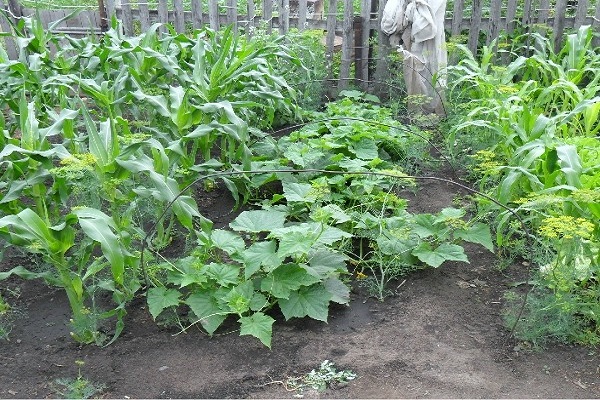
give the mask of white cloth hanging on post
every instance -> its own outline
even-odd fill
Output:
[[[446,0],[389,0],[384,8],[381,24],[382,31],[391,37],[391,41],[398,43],[401,36],[403,45],[397,47],[404,57],[403,70],[409,98],[409,106],[422,109],[426,113],[434,112],[440,115],[444,115],[443,98],[443,90],[446,86],[445,71],[447,64],[447,53],[445,41],[444,22],[446,6]],[[423,95],[427,99],[419,99]]]

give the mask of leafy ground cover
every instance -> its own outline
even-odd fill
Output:
[[[564,48],[555,55],[548,41],[539,35],[533,35],[534,45],[531,56],[514,54],[514,60],[506,66],[496,65],[493,60],[494,54],[485,48],[481,60],[476,61],[465,48],[466,59],[452,69],[456,75],[455,91],[472,98],[461,103],[462,122],[452,129],[450,147],[467,149],[472,155],[475,174],[481,188],[496,197],[500,202],[513,208],[530,229],[526,232],[513,215],[490,204],[480,205],[490,210],[493,223],[497,226],[496,243],[514,257],[523,257],[539,266],[534,290],[529,297],[525,314],[513,313],[508,318],[524,318],[518,332],[524,338],[540,344],[548,340],[557,340],[597,344],[600,332],[598,278],[600,263],[600,190],[598,184],[600,173],[599,140],[600,124],[599,53],[592,45],[591,27],[581,27],[578,32],[568,35]]]
[[[60,38],[45,32],[37,21],[25,19],[14,29],[22,52],[15,62],[1,55],[2,104],[0,232],[6,255],[0,278],[8,282],[2,296],[0,315],[5,339],[34,345],[43,328],[30,337],[14,320],[24,288],[32,288],[26,309],[42,313],[60,302],[49,314],[61,321],[47,344],[66,358],[82,351],[92,359],[104,353],[103,346],[140,352],[148,343],[133,344],[149,329],[160,344],[165,333],[208,340],[205,350],[219,345],[221,337],[238,337],[226,346],[250,345],[250,357],[277,344],[280,329],[330,322],[353,302],[363,324],[381,310],[393,315],[377,321],[390,337],[398,327],[392,309],[382,305],[365,312],[355,301],[397,299],[407,281],[449,264],[465,276],[453,282],[445,293],[465,299],[455,291],[478,289],[486,306],[501,304],[498,295],[507,282],[496,274],[494,289],[480,277],[493,266],[493,249],[531,249],[529,254],[512,253],[513,261],[541,264],[539,283],[523,303],[528,312],[506,315],[520,320],[518,334],[528,341],[518,344],[501,338],[505,331],[494,329],[486,343],[510,357],[552,338],[593,343],[597,330],[594,299],[597,257],[594,201],[577,200],[573,193],[583,188],[594,194],[593,179],[597,170],[593,141],[596,132],[595,53],[589,47],[589,30],[570,36],[564,53],[517,59],[506,69],[514,74],[501,82],[509,87],[521,66],[534,65],[522,72],[528,102],[535,98],[540,108],[528,110],[523,99],[507,99],[478,90],[499,91],[495,76],[479,64],[492,60],[488,51],[480,62],[471,57],[457,67],[454,92],[468,97],[449,137],[450,157],[461,157],[452,149],[476,147],[474,174],[481,188],[474,207],[438,188],[425,198],[427,182],[464,190],[462,197],[476,193],[433,168],[449,159],[437,160],[439,133],[432,132],[426,118],[399,116],[373,96],[350,90],[318,110],[301,109],[302,83],[319,76],[296,57],[307,52],[305,44],[261,35],[247,40],[230,31],[197,30],[193,35],[157,35],[155,27],[141,36],[126,39],[113,29],[100,40]],[[265,381],[268,371],[247,379],[254,384],[225,393],[203,380],[196,390],[178,388],[158,393],[156,385],[135,392],[135,396],[249,396],[261,380],[264,387],[302,375],[287,363],[288,379]],[[86,378],[81,357],[61,365],[78,365],[76,378],[60,380],[64,392],[97,393],[109,379],[111,395],[129,395],[113,380],[122,370],[117,363],[121,350],[113,350],[116,373]],[[548,215],[521,215],[522,197],[545,190],[570,207],[543,209]],[[548,70],[566,81],[556,87],[573,89],[559,110],[552,91],[535,86],[545,78],[527,76],[548,60]],[[548,329],[530,313],[549,310],[568,320],[569,335],[534,334],[535,328]],[[50,388],[30,380],[31,388],[9,389],[8,394],[36,395]],[[587,369],[578,381],[585,396],[595,392],[595,382]],[[563,226],[550,219],[571,218],[579,229],[550,236]],[[474,278],[458,266],[473,262],[473,254],[482,274]],[[533,307],[541,292],[561,307]],[[499,306],[486,323],[499,327],[501,311]],[[565,308],[562,296],[580,296],[570,309]],[[436,339],[445,323],[429,324]],[[516,390],[496,387],[494,394],[519,394]],[[15,385],[14,375],[6,375],[6,387]],[[357,362],[362,351],[354,351],[348,361]],[[530,257],[538,248],[547,259]],[[43,281],[49,286],[24,282],[19,279]],[[524,119],[523,129],[511,129]],[[6,366],[17,358],[7,355]],[[566,371],[568,360],[557,369]]]

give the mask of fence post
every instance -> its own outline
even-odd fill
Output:
[[[581,26],[585,24],[588,10],[589,0],[578,0],[578,5],[575,19],[574,24],[574,28],[577,29],[581,27]]]
[[[596,9],[593,22],[592,25],[593,28],[600,28],[600,0],[598,0],[598,1],[596,5]],[[596,36],[593,40],[593,43],[595,47],[600,46],[600,36]]]
[[[493,40],[499,37],[499,34],[503,27],[501,25],[501,12],[502,0],[491,0],[489,21],[488,34],[486,38],[486,44],[489,46]]]
[[[471,51],[474,55],[477,54],[479,35],[482,17],[482,0],[473,0],[473,8],[471,22],[471,28],[469,33],[468,46]]]
[[[255,5],[253,0],[248,0],[247,6],[248,20],[246,30],[246,34],[248,38],[252,37],[255,25],[255,20],[256,12]]]
[[[307,0],[299,0],[298,3],[298,30],[301,32],[305,30],[305,27],[307,18],[307,14],[308,4]]]
[[[202,27],[203,23],[203,4],[202,0],[192,0],[191,4],[192,18],[192,25],[194,29],[199,29]]]
[[[138,5],[141,28],[142,32],[147,32],[151,25],[150,22],[150,15],[148,5],[145,1],[141,1]]]
[[[356,58],[357,60],[355,67],[357,77],[363,81],[359,83],[362,90],[367,91],[369,87],[369,57],[371,30],[370,22],[371,18],[371,12],[372,4],[371,0],[362,0],[360,22],[360,39],[358,36],[355,45]]]
[[[553,29],[554,27],[554,50],[557,54],[559,52],[562,46],[562,38],[565,26],[565,17],[567,2],[567,0],[557,0],[556,5],[554,24]]]
[[[326,25],[327,32],[326,41],[326,57],[328,73],[328,79],[333,79],[333,59],[335,47],[336,27],[336,22],[337,0],[329,0],[328,7]]]
[[[514,31],[516,14],[517,2],[517,0],[508,0],[507,6],[506,19],[507,25],[506,30],[509,35]]]
[[[389,76],[389,66],[388,57],[390,53],[390,41],[388,36],[382,30],[380,22],[382,18],[383,12],[385,6],[386,0],[378,0],[378,22],[377,31],[378,41],[377,60],[374,75],[374,80],[376,81],[375,88],[376,95],[380,96],[385,86],[385,82]]]
[[[208,8],[209,20],[210,28],[215,31],[219,30],[220,25],[219,22],[219,16],[218,1],[216,0],[208,0]]]
[[[0,14],[0,26],[1,30],[9,34],[11,36],[5,36],[4,41],[6,52],[10,60],[14,60],[18,58],[19,54],[16,48],[16,44],[12,36],[12,29],[10,25],[4,16]],[[0,0],[0,8],[5,9],[5,6],[2,0]]]
[[[125,36],[133,36],[133,19],[131,5],[130,0],[124,0],[122,4],[122,20],[123,32]]]
[[[273,0],[264,0],[263,3],[263,18],[266,22],[267,28],[267,33],[270,34],[272,33],[273,21],[272,22],[273,14]]]
[[[226,11],[227,19],[227,24],[232,25],[233,25],[233,32],[236,33],[238,32],[237,13],[237,1],[235,0],[228,0],[227,3],[227,13]]]
[[[454,4],[452,25],[451,34],[453,36],[459,35],[461,32],[461,27],[463,19],[464,0],[455,0]]]
[[[546,24],[548,20],[550,8],[550,0],[541,0],[539,8],[539,11],[537,23],[540,24]]]
[[[289,19],[290,13],[289,0],[279,0],[278,3],[279,11],[278,15],[278,19],[279,31],[280,35],[284,35],[288,33],[289,29]]]
[[[178,34],[185,32],[185,24],[184,15],[183,0],[173,0],[174,16],[174,24],[175,30]]]
[[[163,34],[167,32],[167,27],[163,24],[167,24],[169,22],[168,17],[168,7],[167,0],[159,0],[158,5],[158,22],[162,23],[163,25],[159,28],[159,32]]]
[[[342,31],[342,49],[340,71],[340,75],[338,85],[338,90],[340,91],[346,89],[349,83],[350,67],[352,61],[353,37],[352,33],[353,23],[353,16],[354,12],[353,5],[353,0],[344,0],[344,17]]]

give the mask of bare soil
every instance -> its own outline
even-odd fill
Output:
[[[80,347],[69,338],[68,326],[69,310],[65,295],[38,282],[8,281],[1,288],[20,286],[22,294],[17,301],[25,316],[16,320],[9,341],[0,342],[0,398],[48,398],[57,396],[53,382],[58,378],[77,377],[76,359],[85,361],[81,371],[85,378],[107,386],[100,397],[109,398],[291,398],[295,395],[282,384],[288,377],[300,376],[319,366],[322,361],[331,360],[340,369],[352,369],[359,377],[346,385],[337,385],[324,392],[304,391],[304,397],[320,398],[600,398],[600,360],[595,349],[573,346],[555,345],[543,351],[533,351],[509,336],[502,322],[503,294],[510,284],[525,277],[524,266],[515,266],[503,271],[497,269],[494,255],[476,245],[468,248],[471,264],[449,263],[440,268],[420,271],[395,284],[396,295],[380,302],[368,297],[363,288],[355,287],[349,307],[332,307],[328,324],[306,319],[285,321],[280,316],[274,327],[272,350],[268,350],[254,338],[223,330],[211,339],[195,328],[183,333],[159,327],[152,321],[142,298],[130,305],[124,333],[114,344],[104,348],[93,346]],[[410,203],[414,211],[435,212],[449,205],[457,193],[456,188],[440,182],[424,181]],[[200,203],[207,216],[222,226],[231,218],[229,205],[219,193],[204,197]]]

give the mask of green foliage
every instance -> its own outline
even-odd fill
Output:
[[[288,390],[297,392],[296,397],[303,397],[304,390],[312,389],[321,392],[325,391],[330,384],[335,383],[347,383],[357,378],[357,376],[352,370],[345,370],[339,371],[335,368],[335,364],[328,360],[324,360],[316,371],[315,368],[305,375],[300,377],[288,377],[284,384]]]
[[[348,235],[325,225],[307,224],[284,226],[285,214],[256,210],[244,212],[229,224],[235,231],[250,235],[250,244],[246,244],[238,232],[215,230],[200,235],[197,248],[190,256],[160,266],[167,271],[165,286],[149,289],[148,300],[150,311],[155,319],[165,309],[182,305],[189,307],[191,324],[200,324],[211,336],[225,320],[228,315],[237,316],[242,334],[255,336],[270,348],[273,318],[264,313],[278,304],[286,319],[308,316],[326,322],[330,300],[346,304],[349,300],[349,291],[339,280],[341,275],[345,273],[345,257],[331,246]],[[323,256],[336,263],[314,266]],[[261,239],[258,232],[267,232],[267,236]]]
[[[84,362],[79,360],[75,362],[78,366],[78,376],[75,378],[58,378],[54,383],[56,394],[62,398],[67,399],[88,399],[100,394],[105,390],[106,386],[102,384],[96,384],[83,377],[81,373],[81,368],[84,364]]]
[[[522,248],[514,243],[530,242],[524,256],[532,259],[535,254],[552,253],[541,264],[537,291],[528,300],[526,312],[518,330],[520,336],[534,342],[554,339],[594,343],[598,341],[597,295],[599,258],[597,244],[600,233],[597,183],[600,175],[600,159],[598,149],[599,78],[596,71],[600,62],[600,55],[592,45],[592,33],[589,27],[582,27],[575,33],[567,35],[564,48],[555,54],[548,40],[537,33],[528,38],[535,42],[533,55],[516,57],[507,67],[494,65],[492,49],[486,47],[479,62],[463,47],[466,57],[457,67],[451,68],[454,74],[452,95],[463,101],[449,137],[449,148],[462,148],[475,153],[473,157],[474,178],[478,179],[481,188],[505,205],[511,206],[531,232],[523,232],[523,226],[515,220],[513,214],[486,200],[480,200],[480,212],[489,214],[496,224],[496,243],[503,253]],[[478,148],[472,145],[479,141]]]

